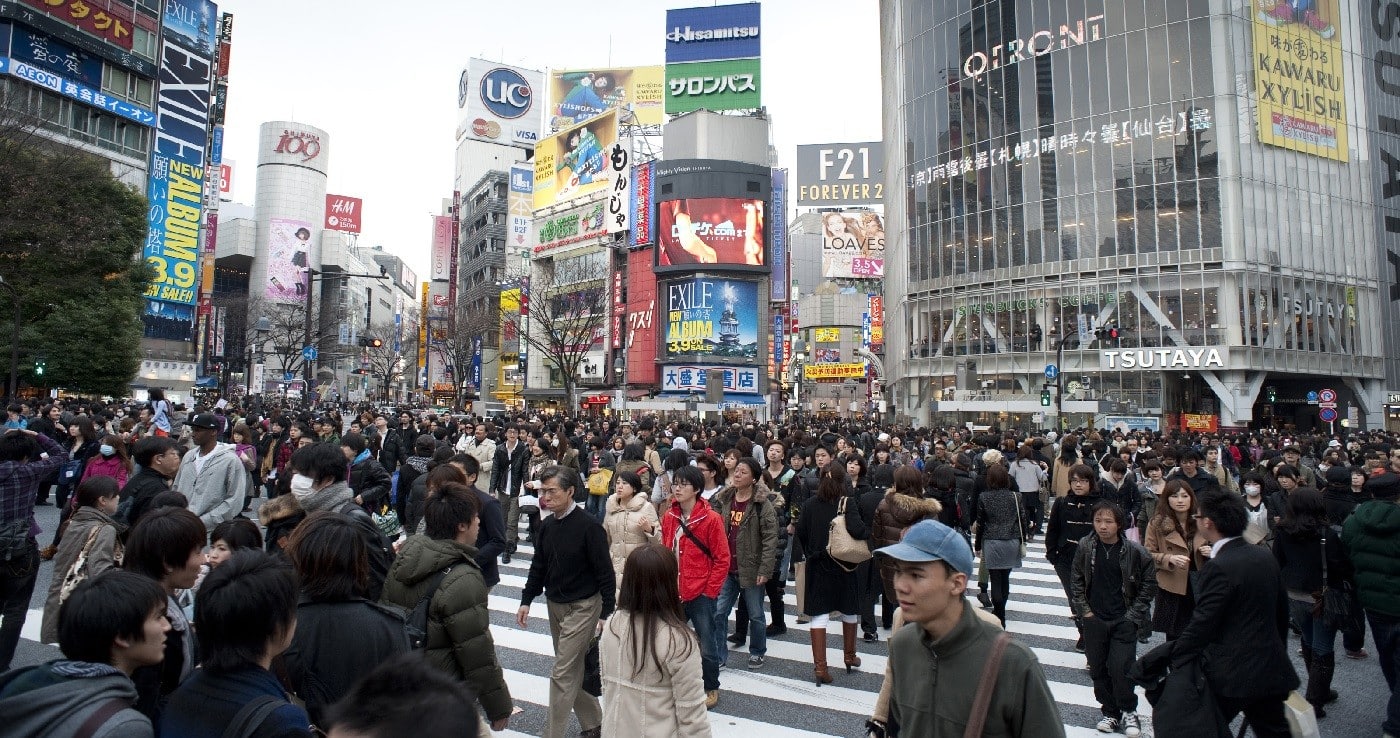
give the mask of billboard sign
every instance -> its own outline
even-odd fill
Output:
[[[843,213],[837,212],[823,213],[822,275],[828,278],[864,279],[882,279],[884,275],[885,233],[882,215],[869,211]]]
[[[761,56],[760,23],[760,3],[755,2],[731,5],[667,10],[666,18],[666,64],[724,59],[755,58]]]
[[[656,278],[651,268],[652,255],[644,249],[628,253],[627,259],[626,352],[627,382],[639,385],[655,385],[658,381],[656,360],[657,338],[657,326],[659,319]]]
[[[190,341],[193,337],[194,308],[198,290],[198,262],[207,148],[209,137],[210,82],[212,62],[168,40],[162,43],[154,142],[148,173],[148,233],[142,252],[154,275],[147,288],[146,336]],[[153,309],[152,302],[165,303],[165,307]]]
[[[236,166],[236,162],[229,160],[223,160],[219,165],[219,195],[221,199],[232,199],[233,176]]]
[[[165,11],[163,17],[164,30],[168,38],[172,33],[184,43],[212,58],[217,45],[217,35],[219,31],[219,18],[216,6],[207,0],[165,0]]]
[[[770,260],[772,268],[770,287],[770,302],[787,302],[789,298],[787,219],[787,169],[774,169],[772,173],[771,206],[771,247]]]
[[[508,243],[519,249],[525,248],[529,239],[533,212],[533,170],[530,164],[516,163],[511,165],[509,173],[508,212]]]
[[[129,51],[133,48],[132,28],[135,21],[135,12],[130,6],[116,2],[101,3],[104,7],[94,7],[94,3],[81,0],[20,0],[23,4],[37,9],[58,19],[68,25],[76,27],[104,41]]]
[[[309,285],[309,274],[308,270],[312,235],[312,223],[300,219],[284,218],[271,218],[268,227],[268,256],[267,279],[264,295],[268,301],[278,303],[301,303],[305,301]]]
[[[884,182],[884,158],[882,141],[871,142],[798,145],[797,149],[796,170],[797,206],[841,206],[874,204],[882,202]]]
[[[666,114],[679,114],[701,109],[715,111],[756,109],[761,107],[761,66],[759,58],[746,58],[667,65],[666,69],[665,110]]]
[[[536,94],[544,89],[542,72],[472,58],[459,77],[458,92],[459,122],[456,135],[459,140],[463,137],[527,149],[535,148],[542,128],[545,104],[536,101]]]
[[[1255,82],[1258,105],[1258,134],[1261,143],[1346,162],[1348,158],[1346,81],[1344,76],[1342,46],[1334,25],[1341,22],[1338,0],[1312,0],[1306,13],[1294,9],[1294,3],[1271,0],[1252,0]]]
[[[79,82],[91,88],[100,89],[102,80],[102,59],[96,56],[79,50],[57,39],[19,27],[13,27],[13,36],[8,51],[13,61],[31,65]],[[0,40],[11,37],[11,24],[0,21]]]
[[[819,327],[813,329],[812,336],[813,343],[839,343],[841,340],[841,329],[837,327]]]
[[[631,137],[625,137],[613,146],[608,157],[610,181],[606,211],[606,224],[608,233],[615,234],[630,230],[632,209],[630,200],[632,171],[631,160]]]
[[[549,130],[555,132],[582,122],[614,108],[629,109],[636,124],[650,126],[661,125],[664,121],[664,69],[661,65],[644,67],[555,70],[550,73],[550,97]]]
[[[808,364],[803,366],[805,379],[816,380],[864,379],[866,375],[866,368],[864,362],[854,362],[852,363]]]
[[[654,242],[654,178],[655,174],[654,161],[649,161],[633,167],[630,198],[632,207],[631,226],[629,233],[629,248],[634,249]]]
[[[362,213],[362,198],[327,194],[325,202],[325,229],[347,232],[357,234],[361,233]]]
[[[605,192],[611,183],[608,168],[608,153],[618,141],[618,113],[614,110],[590,119],[581,124],[565,129],[540,141],[535,151],[533,203],[536,210],[543,209],[567,200]]]
[[[729,359],[756,363],[758,358],[758,337],[757,282],[696,277],[667,283],[664,289],[666,300],[666,322],[664,338],[664,357],[669,358],[681,356],[703,356],[713,360]]]
[[[765,267],[764,220],[764,200],[750,198],[690,198],[659,203],[657,268],[716,266]]]
[[[431,258],[429,280],[434,281],[447,281],[450,277],[452,217],[448,216],[433,216],[433,235],[430,258]]]
[[[759,369],[755,367],[729,367],[667,364],[662,371],[662,382],[661,391],[666,392],[697,392],[701,393],[706,392],[709,376],[722,376],[723,392],[742,394],[758,394],[760,385],[759,380]]]
[[[43,87],[70,99],[105,110],[113,114],[145,126],[153,126],[157,117],[154,112],[102,93],[99,89],[82,84],[29,64],[0,55],[0,76],[8,75],[20,78],[38,86]]]
[[[565,211],[551,217],[534,219],[532,226],[534,232],[533,249],[536,253],[601,237],[607,235],[605,203],[600,201],[591,204]]]

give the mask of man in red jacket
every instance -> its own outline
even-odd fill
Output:
[[[699,494],[705,485],[702,473],[695,466],[684,466],[674,472],[672,483],[672,502],[662,521],[662,542],[670,546],[676,554],[679,566],[679,590],[686,617],[695,629],[701,647],[702,669],[707,708],[714,708],[719,699],[719,673],[720,655],[715,651],[716,645],[713,631],[717,599],[730,568],[730,554],[723,522]]]

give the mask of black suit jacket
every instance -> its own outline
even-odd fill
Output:
[[[1237,538],[1227,543],[1201,570],[1195,594],[1196,606],[1191,620],[1173,646],[1173,662],[1178,663],[1197,655],[1205,657],[1203,665],[1214,694],[1224,698],[1247,701],[1276,697],[1281,699],[1301,684],[1287,653],[1288,611],[1287,597],[1278,566],[1269,550]]]
[[[513,452],[507,452],[508,443],[504,440],[497,444],[490,488],[492,492],[506,492],[512,495],[518,494],[522,484],[527,479],[526,469],[530,453],[525,440],[518,440]],[[512,489],[506,490],[508,469],[511,473]]]

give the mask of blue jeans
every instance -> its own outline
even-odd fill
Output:
[[[765,614],[763,606],[765,591],[762,586],[740,587],[738,573],[730,573],[726,579],[716,605],[713,633],[716,647],[716,654],[723,656],[727,655],[726,639],[728,618],[742,591],[744,604],[749,617],[749,630],[748,639],[750,655],[763,657],[766,653],[766,633]]]
[[[1391,617],[1372,612],[1366,612],[1376,646],[1377,656],[1384,676],[1390,689],[1390,695],[1386,712],[1386,717],[1382,725],[1383,731],[1393,735],[1400,735],[1400,693],[1397,693],[1397,678],[1400,674],[1400,618]]]
[[[1334,650],[1337,629],[1328,625],[1323,618],[1312,616],[1313,603],[1289,599],[1290,619],[1300,629],[1303,648],[1310,649],[1315,656],[1324,656],[1332,654]]]
[[[590,494],[585,504],[585,510],[601,523],[605,516],[607,495],[592,495]]]
[[[713,631],[715,620],[715,599],[701,595],[689,601],[683,602],[684,614],[694,629],[700,646],[702,665],[702,678],[705,691],[719,690],[719,663]]]

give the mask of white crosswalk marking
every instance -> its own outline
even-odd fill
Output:
[[[881,643],[859,643],[863,666],[852,675],[844,672],[839,630],[828,635],[828,658],[836,683],[816,688],[811,679],[811,654],[806,625],[796,625],[795,588],[790,582],[786,592],[788,634],[768,640],[765,666],[759,671],[746,670],[747,648],[732,649],[727,668],[721,671],[721,702],[710,714],[711,729],[718,738],[858,736],[875,703],[887,659],[887,631],[881,631]],[[1067,603],[1053,569],[1044,559],[1043,544],[1032,542],[1024,567],[1013,572],[1008,614],[1010,632],[1038,656],[1065,721],[1067,735],[1076,738],[1104,735],[1092,729],[1100,714],[1082,655],[1073,650],[1077,634],[1070,619]],[[519,712],[512,718],[510,731],[494,734],[511,738],[540,734],[547,706],[552,649],[543,597],[536,600],[531,609],[529,629],[521,631],[513,622],[528,571],[533,548],[522,543],[516,559],[500,568],[501,580],[489,597],[496,648]],[[42,610],[30,610],[22,637],[37,641]],[[1151,712],[1145,700],[1140,697],[1139,711]],[[976,596],[975,584],[969,586],[969,599]]]

